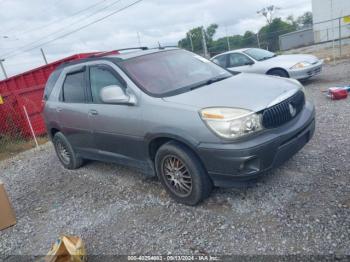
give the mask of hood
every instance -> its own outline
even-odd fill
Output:
[[[195,107],[197,110],[208,107],[236,107],[251,110],[257,112],[263,110],[280,96],[289,92],[297,91],[302,86],[295,80],[271,76],[267,76],[258,74],[250,74],[242,73],[221,81],[188,92],[173,96],[164,98],[164,101]]]
[[[315,63],[316,63],[320,60],[318,58],[312,55],[300,54],[294,54],[296,55],[290,54],[292,55],[279,55],[270,59],[263,61],[262,62],[262,63],[271,64],[275,66],[277,64],[284,67],[289,68],[300,62],[308,62],[312,64]]]

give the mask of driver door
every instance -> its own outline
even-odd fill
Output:
[[[141,152],[143,151],[138,149],[142,146],[141,132],[139,126],[141,113],[139,107],[135,105],[119,104],[107,104],[103,102],[100,95],[101,91],[104,87],[111,86],[123,89],[124,93],[127,87],[125,82],[122,78],[111,66],[105,65],[94,65],[89,67],[89,80],[91,91],[91,99],[89,109],[89,119],[99,157],[102,156],[103,160],[118,162],[125,164],[134,160],[141,159]]]
[[[245,72],[251,73],[255,73],[254,64],[255,64],[254,61],[245,55],[241,53],[230,53],[228,59],[228,69],[232,71]]]

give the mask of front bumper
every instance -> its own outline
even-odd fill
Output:
[[[243,141],[238,141],[234,143],[212,144],[200,144],[197,148],[197,152],[205,166],[215,186],[224,187],[228,187],[233,185],[239,181],[243,181],[256,178],[271,168],[278,167],[295,154],[312,138],[315,128],[315,111],[313,105],[307,102],[304,108],[297,117],[288,123],[278,128],[267,130],[260,134],[247,138]]]
[[[292,78],[300,80],[305,79],[318,75],[322,72],[323,60],[319,60],[319,62],[305,68],[299,69],[291,69],[288,71],[290,78]]]

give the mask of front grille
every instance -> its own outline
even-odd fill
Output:
[[[311,70],[306,73],[310,76],[317,74],[319,74],[321,71],[321,67],[317,67],[316,69]]]
[[[263,111],[262,119],[262,123],[265,128],[275,128],[284,124],[288,122],[298,115],[304,107],[305,101],[305,97],[304,92],[300,90],[297,93],[283,101],[273,106],[268,108]]]

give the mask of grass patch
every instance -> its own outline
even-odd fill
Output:
[[[5,136],[1,137],[0,138],[0,161],[6,159],[7,159],[21,152],[31,149],[35,147],[35,142],[33,139],[29,139],[31,140],[21,138],[21,139]],[[44,136],[40,137],[36,137],[39,145],[44,144],[48,141],[48,137]]]

